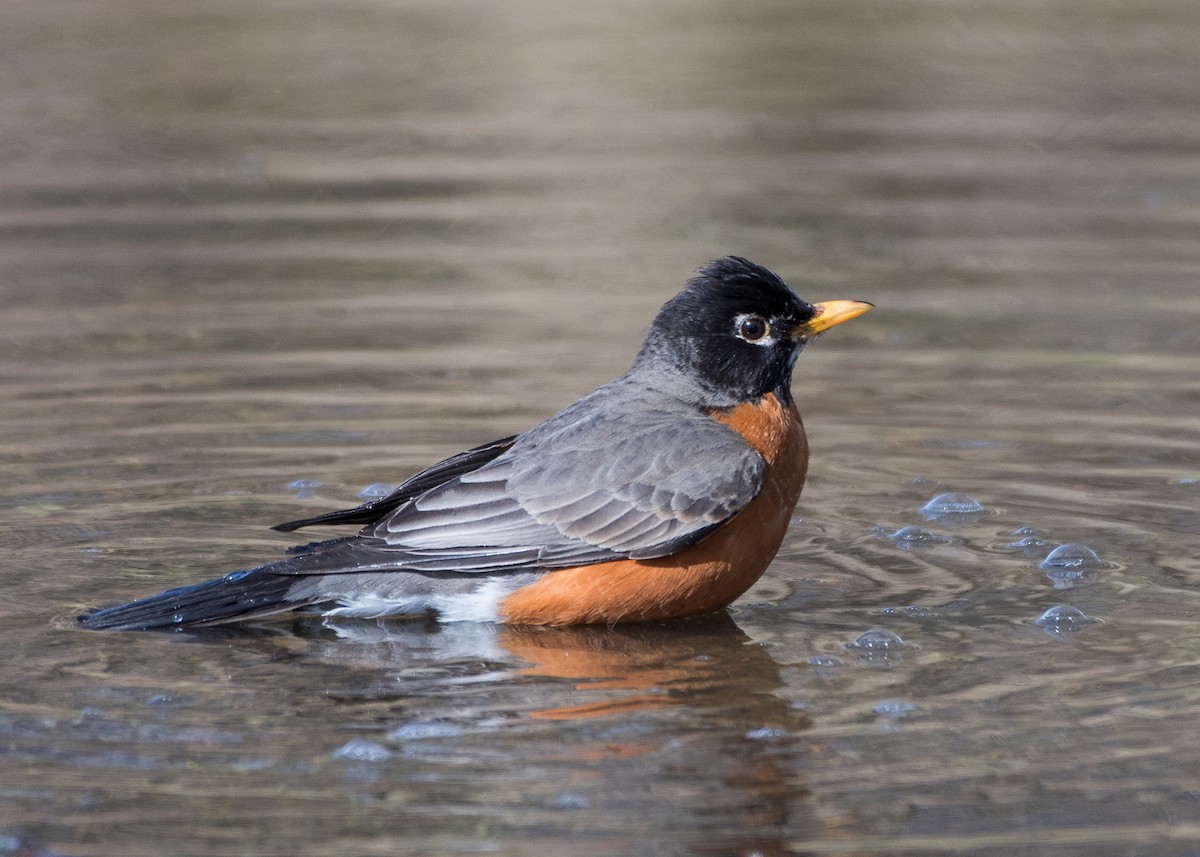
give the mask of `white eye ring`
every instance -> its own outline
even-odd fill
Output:
[[[769,338],[771,331],[771,325],[766,319],[757,314],[744,314],[738,316],[735,321],[735,334],[743,340],[753,344],[764,344]]]

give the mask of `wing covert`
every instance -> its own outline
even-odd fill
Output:
[[[648,415],[643,411],[635,423],[609,412],[556,425],[554,420],[530,431],[494,460],[433,488],[407,502],[363,534],[381,541],[406,568],[467,571],[561,567],[626,558],[650,558],[670,554],[700,539],[750,502],[763,484],[765,463],[735,431],[700,414],[660,413]]]
[[[276,525],[270,528],[282,532],[289,532],[305,527],[319,525],[363,525],[375,523],[400,506],[422,493],[463,473],[471,471],[496,458],[512,446],[517,436],[509,436],[465,451],[450,457],[415,474],[387,495],[351,509],[336,511]]]

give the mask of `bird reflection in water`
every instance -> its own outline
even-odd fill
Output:
[[[481,782],[500,773],[519,780],[528,772],[544,790],[548,770],[567,808],[577,799],[586,809],[586,833],[630,839],[630,847],[671,843],[671,853],[788,854],[787,842],[810,835],[815,822],[799,765],[813,749],[803,735],[810,724],[803,712],[789,702],[779,664],[728,615],[723,613],[689,620],[610,627],[555,628],[363,620],[305,620],[247,628],[209,629],[180,636],[212,639],[259,634],[258,642],[301,660],[306,686],[291,691],[330,700],[355,708],[358,721],[408,724],[390,736],[419,734],[419,724],[439,724],[441,737],[399,745],[403,758],[479,769]]]

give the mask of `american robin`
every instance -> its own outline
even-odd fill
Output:
[[[782,542],[805,479],[809,449],[789,385],[796,355],[814,336],[872,308],[861,301],[804,302],[773,272],[740,257],[713,260],[658,312],[629,371],[527,431],[459,453],[416,474],[388,495],[355,508],[278,525],[274,529],[288,532],[312,525],[359,525],[358,534],[316,543],[274,562],[88,614],[79,620],[84,628],[124,630],[201,626],[297,611],[336,616],[373,617],[436,613],[441,619],[548,625],[619,623],[672,618],[721,610],[762,576]]]

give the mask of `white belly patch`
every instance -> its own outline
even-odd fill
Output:
[[[336,598],[338,606],[323,612],[329,616],[368,618],[436,613],[440,620],[447,622],[496,622],[500,621],[499,606],[506,596],[539,578],[538,574],[509,574],[484,578],[464,586],[462,578],[454,578],[453,585],[437,586],[451,581],[431,580],[430,591],[418,594],[382,591],[370,591],[341,595]]]

